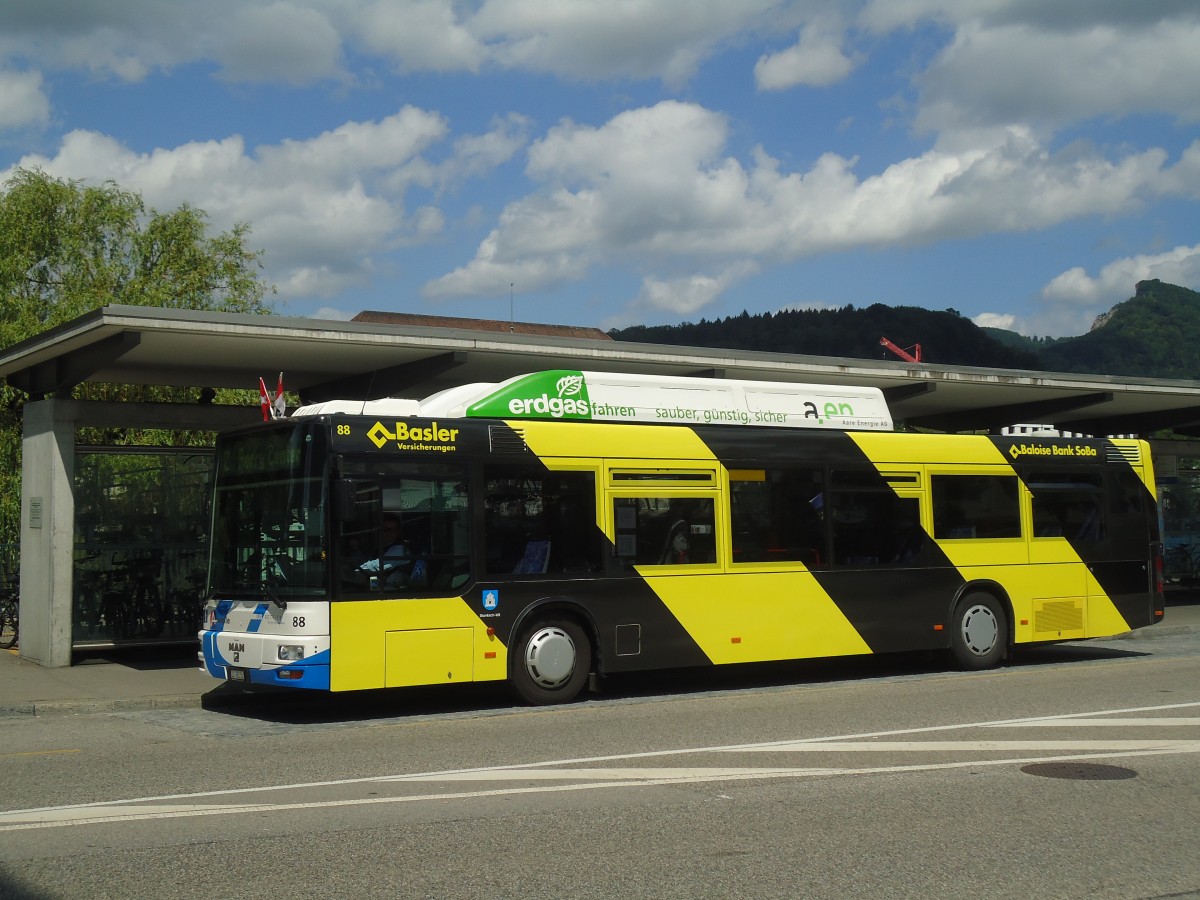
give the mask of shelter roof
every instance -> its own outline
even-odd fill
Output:
[[[947,431],[993,430],[1018,423],[1047,423],[1064,430],[1095,434],[1143,434],[1172,428],[1181,434],[1200,434],[1200,382],[956,366],[632,343],[571,333],[571,329],[527,330],[468,327],[401,322],[328,320],[113,305],[104,307],[0,351],[0,376],[36,397],[61,393],[82,382],[184,386],[255,388],[261,375],[270,384],[281,370],[287,387],[308,403],[329,399],[423,398],[439,390],[470,382],[498,382],[518,374],[557,368],[876,387],[883,390],[896,423]]]

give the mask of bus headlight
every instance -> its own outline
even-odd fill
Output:
[[[303,645],[278,645],[278,659],[281,661],[297,661],[304,658],[304,649]]]

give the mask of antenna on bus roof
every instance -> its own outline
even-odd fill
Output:
[[[371,396],[374,380],[378,369],[372,369],[367,389],[364,393],[360,415],[365,415],[366,411],[365,407]]]
[[[514,301],[513,296],[514,283],[510,281],[510,333],[515,333]]]

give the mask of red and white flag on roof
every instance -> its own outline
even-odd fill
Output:
[[[273,400],[270,396],[264,380],[260,376],[260,403],[264,422],[276,418],[283,417],[286,411],[286,403],[284,399],[283,374],[280,371],[275,394]]]

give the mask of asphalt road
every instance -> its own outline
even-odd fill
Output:
[[[1004,897],[1155,898],[1200,896],[1200,638],[1167,634],[1142,640],[1041,648],[1002,670],[978,674],[950,672],[926,657],[765,667],[715,675],[642,676],[607,685],[607,693],[564,708],[514,708],[502,692],[473,688],[330,700],[281,707],[266,701],[233,712],[183,709],[8,720],[0,749],[0,897],[581,897]]]

